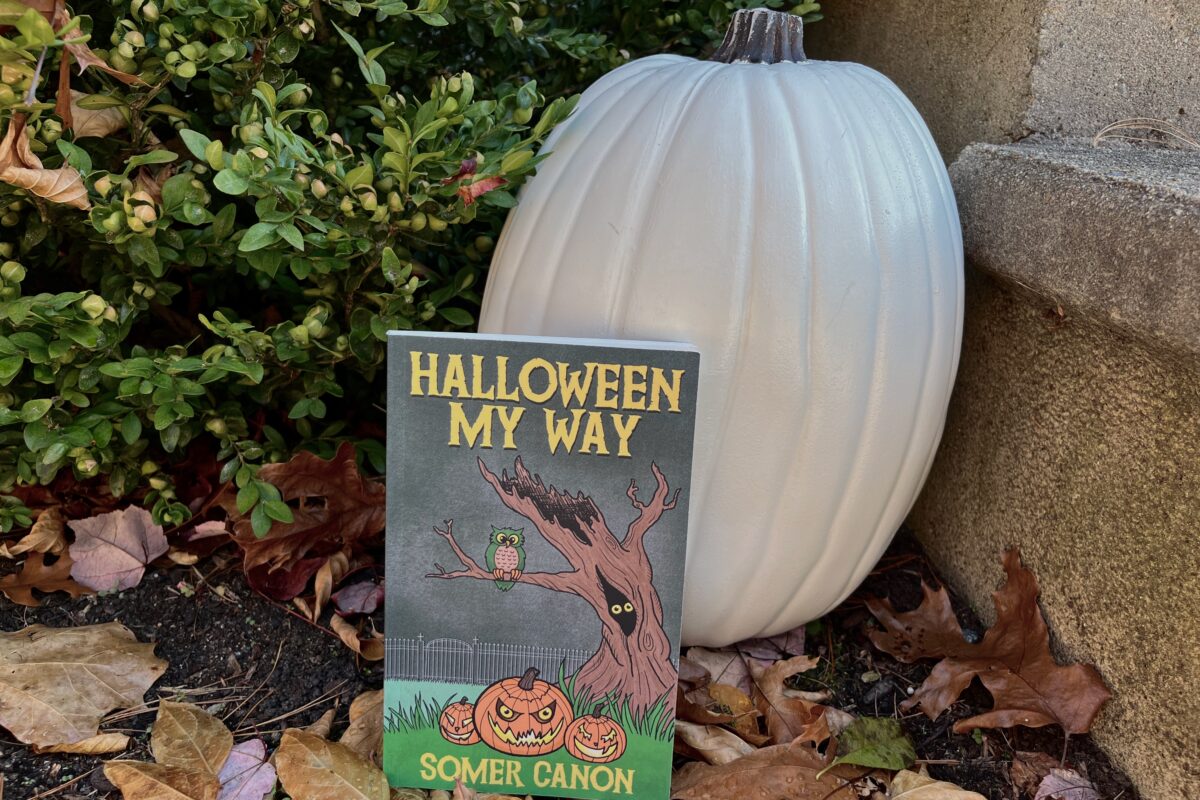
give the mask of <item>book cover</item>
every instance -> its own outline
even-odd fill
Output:
[[[674,344],[393,332],[389,337],[387,566],[384,767],[392,786],[450,788],[458,781],[483,792],[556,797],[667,799],[669,792],[698,361],[694,348]]]

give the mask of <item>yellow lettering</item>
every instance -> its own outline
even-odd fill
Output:
[[[463,758],[460,774],[461,780],[468,785],[473,784],[477,785],[484,782],[487,771],[488,759],[481,760],[478,764],[473,764],[470,758]]]
[[[436,754],[428,752],[422,754],[420,758],[421,769],[420,773],[422,781],[432,781],[436,776]]]
[[[460,446],[462,436],[467,437],[468,447],[474,448],[482,433],[482,446],[486,448],[492,448],[492,412],[495,407],[490,405],[484,405],[474,423],[469,423],[461,402],[450,402],[450,433],[449,446],[454,447]]]
[[[450,354],[442,387],[442,396],[450,396],[452,388],[456,397],[463,398],[470,396],[467,386],[462,354]]]
[[[551,787],[556,788],[568,788],[568,784],[566,782],[566,773],[564,765],[560,763],[554,765],[553,776],[551,782]]]
[[[540,788],[545,788],[549,786],[549,774],[551,767],[550,763],[546,761],[540,760],[535,762],[533,779],[534,785]]]
[[[565,419],[558,419],[552,409],[546,408],[545,413],[546,427],[548,440],[553,455],[561,444],[568,453],[572,451],[579,431],[579,426],[581,419],[586,412],[582,409],[572,409],[571,413],[573,418],[569,424]]]
[[[489,408],[495,408],[504,432],[504,438],[503,449],[516,449],[514,433],[525,411],[524,407],[489,406]]]
[[[640,415],[624,415],[617,413],[609,414],[619,439],[618,457],[630,457],[629,441],[640,420]]]
[[[569,373],[570,364],[558,361],[558,380],[563,406],[567,407],[574,403],[581,406],[585,405],[586,398],[591,385],[597,364],[589,362],[585,364],[586,373],[578,370]],[[582,374],[584,380],[580,380]]]
[[[482,389],[484,366],[483,368],[484,356],[476,354],[472,356],[472,387],[471,396],[476,399],[494,399],[495,393],[495,386],[489,386],[486,390]]]
[[[438,778],[445,782],[450,782],[455,780],[459,774],[459,762],[457,758],[453,756],[444,756],[438,762]]]
[[[590,790],[589,771],[589,767],[583,765],[571,763],[571,774],[569,787],[573,789]]]
[[[518,379],[521,392],[532,402],[541,404],[547,402],[555,393],[556,374],[550,362],[541,358],[534,358],[523,365]],[[540,369],[546,373],[546,388],[541,391],[535,392],[531,384],[532,372]]]
[[[501,759],[487,759],[486,762],[488,766],[488,778],[487,783],[492,784],[503,784],[505,768],[504,763]]]
[[[594,766],[591,772],[591,779],[593,789],[598,792],[607,792],[611,790],[614,782],[614,778],[612,768],[605,766]]]
[[[498,376],[497,395],[497,399],[507,401],[515,402],[519,400],[518,388],[508,389],[508,356],[498,356],[496,360]]]
[[[415,396],[422,396],[426,393],[430,396],[443,396],[438,390],[437,379],[438,353],[424,354],[414,350],[410,354],[411,370],[411,380],[410,395]],[[421,367],[422,355],[428,355],[428,367]],[[422,391],[421,383],[422,379],[428,381],[428,391]]]
[[[672,370],[672,376],[669,382],[662,369],[656,367],[651,370],[651,399],[649,410],[654,411],[660,411],[660,399],[664,394],[667,398],[670,412],[680,412],[679,404],[681,391],[681,381],[685,370]]]
[[[633,783],[635,770],[619,768],[614,768],[616,775],[615,784],[612,791],[617,794],[633,794]]]
[[[646,378],[647,374],[647,365],[625,365],[624,370],[622,409],[627,410],[645,410],[646,406],[645,401],[647,386]],[[640,394],[635,399],[635,393]]]
[[[613,364],[601,364],[599,368],[599,374],[597,379],[596,406],[600,408],[609,408],[614,409],[618,408],[619,365]]]
[[[606,445],[601,412],[591,411],[588,416],[580,452],[587,453],[594,449],[597,455],[608,455],[609,452]]]
[[[518,788],[525,787],[520,775],[522,767],[520,762],[513,760],[505,760],[507,770],[504,785]]]

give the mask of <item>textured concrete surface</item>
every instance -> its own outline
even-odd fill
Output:
[[[863,62],[889,76],[908,94],[927,121],[948,161],[970,142],[1012,142],[1031,132],[1090,137],[1111,122],[1134,117],[1155,117],[1177,123],[1196,136],[1200,132],[1200,4],[1192,0],[1011,0],[1003,3],[972,0],[835,0],[826,7],[827,18],[806,34],[806,47],[812,57]]]
[[[1043,606],[1061,658],[1096,663],[1115,694],[1093,730],[1098,741],[1132,777],[1147,800],[1178,800],[1196,796],[1200,780],[1200,640],[1200,550],[1196,532],[1200,513],[1200,373],[1114,332],[1112,328],[1077,318],[1069,305],[1060,318],[1054,301],[1019,294],[976,272],[970,278],[960,374],[939,454],[910,522],[940,568],[980,611],[991,613],[990,592],[1002,579],[999,554],[1014,544],[1041,581]]]
[[[1048,0],[1040,18],[1038,54],[1032,76],[1032,103],[1026,115],[1025,126],[1037,132],[1090,137],[1110,122],[1133,117],[1155,117],[1179,124],[1195,134],[1200,132],[1200,4],[1194,0]]]
[[[966,251],[975,266],[1019,283],[1072,309],[1072,313],[1110,323],[1126,332],[1195,357],[1200,357],[1200,152],[1106,143],[1097,148],[1087,141],[1028,140],[1019,144],[1002,146],[980,144],[968,146],[950,169],[960,207]]]
[[[1009,0],[1003,3],[972,0],[832,0],[825,9],[826,17],[806,33],[806,49],[812,58],[856,61],[877,69],[895,81],[923,115],[947,161],[971,141],[1008,142],[1025,134],[1024,117],[1032,101],[1030,77],[1037,51],[1038,20],[1046,0]]]

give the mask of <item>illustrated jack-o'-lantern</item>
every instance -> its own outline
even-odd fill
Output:
[[[625,751],[627,742],[626,733],[616,721],[598,712],[578,718],[567,727],[565,745],[568,752],[577,759],[591,763],[609,763],[621,757]]]
[[[444,739],[454,744],[461,745],[468,745],[477,743],[481,740],[474,721],[474,705],[464,696],[459,701],[451,703],[441,712],[439,719],[439,731]]]
[[[480,739],[491,748],[505,754],[520,756],[539,756],[556,750],[563,745],[566,729],[573,721],[574,715],[567,697],[557,686],[537,678],[539,669],[531,667],[519,678],[507,678],[492,684],[483,691],[476,702],[474,710],[474,723]]]

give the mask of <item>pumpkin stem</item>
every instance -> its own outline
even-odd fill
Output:
[[[782,11],[776,11],[765,8],[736,10],[722,43],[708,60],[726,63],[763,63],[798,62],[807,60],[803,48],[803,22],[801,17]]]
[[[518,683],[519,688],[525,691],[531,691],[534,687],[534,683],[540,671],[535,667],[530,667],[524,674]]]

